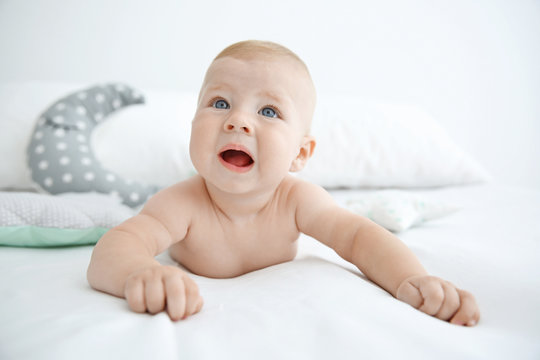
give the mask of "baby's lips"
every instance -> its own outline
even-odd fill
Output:
[[[245,173],[249,171],[253,168],[255,162],[249,150],[243,144],[238,144],[230,143],[221,148],[218,154],[219,160],[223,166],[232,171],[238,173]]]
[[[240,167],[245,167],[250,165],[253,164],[253,160],[246,152],[234,150],[227,150],[222,153],[221,154],[221,158],[226,162],[235,166]]]
[[[245,153],[254,161],[254,158],[252,154],[249,149],[245,146],[241,144],[231,143],[229,143],[221,148],[219,151],[218,155],[222,156],[220,155],[224,153],[224,152],[228,150],[241,151]]]

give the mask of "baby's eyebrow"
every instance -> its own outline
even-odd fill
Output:
[[[227,90],[227,86],[221,85],[223,84],[217,84],[219,85],[214,85],[209,87],[205,89],[205,92],[209,92],[220,91]]]
[[[281,104],[285,105],[289,103],[288,98],[280,95],[280,94],[273,92],[265,91],[261,91],[256,95],[264,97],[269,98],[279,104]]]
[[[199,93],[198,101],[198,105],[200,105],[202,100],[209,94],[219,93],[227,90],[228,88],[229,87],[222,85],[224,84],[217,84],[213,85],[209,84],[204,84]]]

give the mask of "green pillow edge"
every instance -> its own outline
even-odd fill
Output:
[[[83,245],[91,245],[96,243],[110,228],[97,227],[82,229],[58,228],[52,228],[33,226],[4,226],[0,228],[0,245],[6,246],[25,247],[53,247]]]

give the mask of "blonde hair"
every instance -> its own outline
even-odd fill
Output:
[[[287,57],[292,59],[298,63],[309,73],[309,71],[306,65],[297,54],[284,46],[270,41],[252,40],[248,40],[235,43],[227,47],[218,54],[214,59],[214,61],[221,58],[230,56],[231,57],[241,59],[246,59],[250,60],[261,56],[262,55],[266,57]]]

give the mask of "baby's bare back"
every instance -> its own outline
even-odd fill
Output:
[[[280,185],[267,205],[256,213],[246,216],[233,218],[224,213],[212,200],[207,192],[203,181],[199,178],[189,182],[189,187],[180,189],[198,195],[199,200],[191,212],[192,219],[187,232],[185,238],[174,244],[169,248],[170,256],[195,274],[215,278],[225,278],[238,276],[254,270],[292,260],[296,255],[299,232],[296,225],[295,216],[295,207],[290,202],[291,182],[285,181]]]

